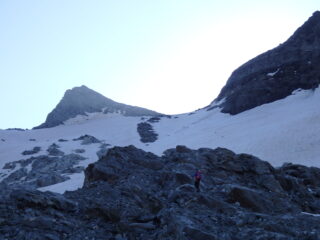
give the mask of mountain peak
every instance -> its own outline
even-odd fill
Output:
[[[153,116],[160,115],[159,113],[146,109],[138,107],[135,107],[116,102],[87,87],[83,84],[82,86],[73,88],[66,91],[62,99],[52,112],[49,113],[45,122],[42,124],[34,128],[35,129],[54,127],[58,125],[62,124],[67,120],[75,117],[78,115],[87,115],[87,113],[99,112],[108,113],[120,113],[126,116]]]
[[[244,64],[234,71],[221,91],[214,103],[221,102],[220,106],[223,113],[237,114],[255,107],[284,98],[292,94],[292,92],[298,89],[314,89],[318,87],[320,83],[320,70],[318,66],[320,65],[320,12],[316,11],[301,27],[297,29],[291,37],[285,42],[277,47],[258,56]]]
[[[86,86],[84,85],[82,85],[78,87],[73,87],[72,89],[68,89],[67,92],[70,91],[68,92],[81,91],[94,91],[92,90]]]

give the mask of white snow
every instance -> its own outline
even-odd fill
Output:
[[[278,73],[280,69],[277,69],[275,72],[267,73],[267,76],[272,77],[276,75]]]
[[[161,155],[164,150],[180,145],[185,145],[194,149],[205,147],[215,148],[224,147],[232,150],[237,153],[249,153],[269,162],[275,166],[279,166],[286,162],[291,162],[304,165],[320,167],[320,111],[319,105],[320,99],[320,88],[315,90],[302,90],[296,91],[290,96],[284,99],[249,110],[233,116],[221,113],[218,108],[208,111],[204,109],[197,111],[192,114],[184,114],[173,116],[169,118],[161,118],[160,122],[153,123],[154,130],[159,134],[158,139],[155,143],[144,144],[140,142],[140,137],[137,131],[137,123],[144,121],[139,117],[125,117],[119,114],[97,114],[90,116],[88,120],[79,118],[68,121],[68,125],[63,125],[52,128],[24,131],[14,131],[0,130],[0,139],[6,139],[0,142],[0,175],[9,172],[3,169],[4,163],[30,158],[21,154],[24,150],[29,150],[36,146],[41,147],[41,152],[33,156],[46,154],[46,149],[53,143],[57,143],[66,154],[73,153],[77,149],[86,149],[81,155],[88,158],[78,164],[85,167],[98,159],[96,154],[101,144],[81,145],[81,141],[71,141],[85,134],[91,135],[113,146],[126,146],[131,144],[148,151]],[[71,175],[71,180],[41,189],[59,192],[76,189],[82,186],[84,177],[83,173]],[[68,142],[58,142],[59,139],[66,139]],[[32,142],[28,139],[37,139]]]
[[[316,217],[320,217],[320,214],[314,214],[306,212],[301,212],[301,214],[303,214]]]
[[[82,187],[82,185],[84,181],[84,174],[82,173],[74,173],[76,174],[69,175],[71,179],[67,181],[60,183],[44,187],[40,188],[38,188],[38,190],[43,191],[50,191],[60,193],[62,194],[63,193],[66,191],[74,191]]]
[[[218,101],[215,100],[208,106],[213,107],[218,106],[222,104],[226,101],[226,98],[222,98],[222,99]]]

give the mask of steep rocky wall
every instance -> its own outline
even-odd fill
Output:
[[[255,107],[281,99],[289,95],[296,89],[313,89],[318,87],[320,83],[320,12],[316,11],[310,19],[299,28],[286,42],[271,50],[258,56],[244,64],[233,72],[226,84],[215,101],[225,100],[220,106],[224,113],[236,114]]]

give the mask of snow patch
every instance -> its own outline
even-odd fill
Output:
[[[306,212],[301,212],[301,214],[303,214],[316,217],[320,217],[320,214],[314,214]]]
[[[274,72],[268,73],[267,74],[268,77],[273,77],[274,76],[279,72],[280,68],[278,69]]]
[[[64,182],[40,188],[37,189],[44,192],[46,191],[50,191],[62,194],[66,191],[74,191],[82,187],[84,180],[84,173],[74,173],[76,174],[68,175],[71,179]]]
[[[111,118],[117,116],[122,116],[121,112],[119,109],[118,111],[114,113],[110,113],[106,114],[102,112],[86,113],[88,112],[84,113],[87,115],[78,115],[75,117],[67,120],[62,123],[65,125],[70,125],[81,124],[90,120],[101,119],[106,117],[110,117]]]

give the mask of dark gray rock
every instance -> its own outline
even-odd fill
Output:
[[[37,153],[41,151],[41,147],[35,147],[31,150],[26,150],[22,152],[22,155],[32,155]]]
[[[87,145],[96,143],[100,143],[102,142],[93,136],[88,135],[84,135],[82,136],[78,137],[80,138],[73,139],[73,141],[82,141],[81,144],[82,145]]]
[[[151,117],[153,118],[149,118],[147,121],[151,123],[156,123],[160,121],[162,119],[159,117]]]
[[[31,187],[42,187],[51,185],[65,181],[71,179],[65,174],[72,173],[77,173],[82,172],[85,168],[75,166],[81,161],[86,159],[78,154],[67,154],[69,155],[57,156],[49,156],[43,155],[36,157],[32,157],[28,159],[7,163],[4,167],[13,171],[3,181],[4,183],[12,185],[26,186]],[[21,166],[22,167],[14,171],[17,166]],[[28,166],[30,170],[26,170]]]
[[[13,170],[16,166],[16,162],[9,162],[5,164],[3,168],[4,169],[8,169]]]
[[[318,178],[319,169],[306,167],[299,165],[287,164],[279,168],[274,168],[268,163],[250,155],[236,154],[229,150],[220,148],[216,149],[203,148],[195,150],[182,146],[166,150],[162,158],[131,146],[112,148],[95,163],[89,165],[85,172],[85,180],[83,188],[62,195],[25,189],[20,189],[13,185],[0,184],[0,238],[21,240],[27,237],[31,239],[136,239],[174,240],[205,239],[234,240],[288,239],[299,240],[320,239],[320,218],[319,199],[320,185]],[[202,169],[201,192],[196,192],[193,185],[193,173],[198,168]],[[41,163],[37,161],[37,167],[44,170],[46,165],[53,164],[53,156]],[[59,168],[55,165],[51,165],[55,173]],[[62,158],[55,157],[56,162]]]
[[[293,204],[288,206],[287,201],[287,197],[282,197],[284,196],[280,194],[270,193],[272,192],[267,193],[264,191],[259,191],[251,189],[245,187],[233,186],[229,194],[231,202],[235,203],[236,202],[240,203],[241,207],[247,208],[253,211],[263,213],[280,213],[299,212],[299,208]],[[265,195],[268,194],[268,196]]]
[[[5,130],[12,131],[25,131],[28,129],[16,128],[8,128]]]
[[[111,145],[109,144],[103,143],[105,144],[101,144],[100,149],[97,153],[98,158],[100,158],[107,154],[108,150],[109,149]]]
[[[16,189],[18,190],[13,190],[10,194],[10,198],[14,199],[14,201],[22,208],[20,209],[27,208],[50,209],[50,208],[54,209],[61,210],[68,212],[75,212],[77,209],[77,203],[73,201],[67,199],[60,194],[57,194],[49,192],[41,192],[34,190]]]
[[[146,109],[118,103],[112,100],[107,98],[100,94],[90,89],[85,86],[77,87],[70,90],[67,90],[62,99],[52,112],[47,115],[46,121],[42,124],[34,128],[35,129],[48,128],[63,124],[63,122],[67,120],[75,117],[78,115],[82,115],[86,116],[86,113],[101,112],[104,110],[104,114],[117,112],[116,113],[120,112],[126,116],[154,116],[159,115],[159,113]]]
[[[85,151],[85,149],[75,149],[74,152],[78,154],[84,153]]]
[[[49,175],[42,175],[37,178],[36,183],[37,187],[43,187],[51,185],[58,183],[63,182],[71,178],[61,175],[57,173],[52,173]]]
[[[320,63],[320,12],[316,11],[311,18],[306,22],[284,43],[275,48],[260,55],[244,64],[233,72],[217,98],[214,102],[216,103],[224,99],[224,102],[219,105],[224,113],[237,114],[252,108],[284,98],[292,94],[293,91],[299,89],[314,89],[318,87],[320,83],[320,71],[318,67]]]
[[[58,145],[54,143],[55,144],[50,145],[47,150],[48,154],[52,156],[63,156],[64,154],[64,152],[60,151],[62,150],[57,149],[61,147],[59,146]]]
[[[154,142],[158,139],[158,135],[153,129],[152,125],[146,122],[142,122],[137,125],[137,130],[140,136],[140,141],[144,143],[149,143]]]
[[[84,172],[85,168],[82,166],[75,166],[77,167],[72,167],[65,169],[60,172],[63,174],[68,174],[79,173]],[[65,177],[64,175],[63,177]]]
[[[15,171],[2,181],[4,183],[11,184],[16,182],[23,181],[23,178],[27,178],[26,177],[28,174],[28,172],[26,168],[21,168]]]
[[[218,240],[221,239],[208,233],[206,233],[198,229],[196,229],[188,226],[183,229],[183,232],[187,239],[201,239],[214,240]]]
[[[68,140],[63,139],[59,139],[58,142],[67,142]]]
[[[127,169],[122,167],[125,166],[132,167],[132,169],[137,169],[137,171],[141,171],[143,169],[154,170],[158,170],[162,168],[163,164],[159,161],[159,157],[151,153],[147,153],[131,145],[127,147],[123,148],[115,147],[109,150],[106,156],[100,159],[97,164],[90,164],[86,170],[86,174],[85,185],[92,181],[100,180],[104,180],[112,183],[116,182],[121,174],[128,175]],[[105,159],[108,159],[108,163],[107,165]]]

